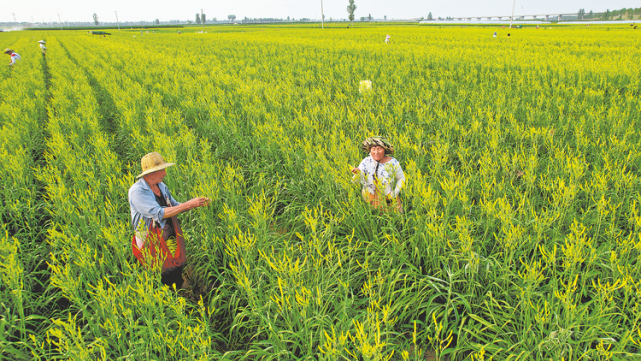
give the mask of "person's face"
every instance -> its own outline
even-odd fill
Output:
[[[164,169],[163,169],[158,171],[151,173],[144,177],[148,184],[153,185],[155,185],[161,182],[167,174],[166,170]]]
[[[370,154],[375,161],[380,162],[380,160],[382,160],[385,155],[385,150],[383,147],[379,146],[372,146],[370,149]]]

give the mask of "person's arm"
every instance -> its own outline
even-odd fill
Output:
[[[199,198],[194,198],[188,201],[175,206],[168,207],[164,207],[164,214],[163,219],[170,218],[179,214],[198,207],[205,206],[209,204],[209,199],[204,197],[197,197]]]
[[[366,162],[367,158],[364,158],[360,163],[358,167],[351,170],[355,175],[352,179],[353,182],[355,182],[356,175],[360,176],[359,177],[359,182],[360,180],[361,184],[365,184],[366,180]]]
[[[164,219],[170,218],[180,213],[186,212],[191,209],[206,205],[209,203],[209,199],[204,197],[194,198],[187,202],[178,204],[172,207],[164,207],[160,206],[151,193],[147,195],[145,191],[138,189],[138,190],[130,192],[130,205],[133,208],[144,217],[150,218],[157,222],[162,226],[164,225]]]

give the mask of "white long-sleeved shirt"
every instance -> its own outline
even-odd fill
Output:
[[[391,160],[384,164],[376,162],[371,156],[368,156],[360,163],[358,167],[361,171],[360,175],[361,183],[363,186],[363,190],[372,194],[376,193],[377,183],[386,196],[392,194],[393,198],[399,195],[405,181],[405,177],[399,161],[392,157]]]
[[[20,55],[14,52],[10,56],[11,61],[9,65],[11,65],[15,64],[17,60],[21,60],[21,59]]]

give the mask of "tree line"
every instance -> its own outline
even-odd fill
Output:
[[[591,10],[586,16],[584,9],[580,9],[579,14],[579,20],[589,19],[610,20],[633,20],[636,16],[641,15],[641,7],[638,8],[623,8],[619,10],[615,10],[611,11],[609,9],[605,12],[594,14]]]
[[[604,12],[600,12],[596,13],[590,10],[587,14],[585,9],[580,9],[577,13],[577,20],[633,20],[641,16],[641,7],[638,8],[624,8],[617,10],[610,11],[609,9]],[[276,18],[244,18],[242,22],[277,22],[290,21],[290,17],[288,15],[287,20]],[[357,8],[355,4],[355,0],[348,0],[349,4],[347,7],[348,19],[353,23],[355,16],[355,12]],[[195,20],[195,24],[205,24],[207,20],[206,14],[196,13]],[[98,16],[95,12],[92,16],[94,25],[99,26],[100,24]],[[366,17],[361,17],[360,21],[372,20],[371,13]],[[228,15],[228,21],[233,21],[236,19],[236,15]],[[431,11],[427,17],[427,20],[434,20]],[[156,19],[154,24],[160,24],[160,20]],[[211,22],[217,22],[217,18],[213,18]],[[452,18],[448,17],[445,19],[454,19]],[[303,20],[310,20],[308,19],[300,19]],[[192,23],[190,20],[188,23]]]

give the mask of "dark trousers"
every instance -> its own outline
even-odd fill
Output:
[[[182,273],[183,269],[183,265],[179,267],[169,271],[163,272],[161,275],[161,281],[164,285],[168,285],[170,287],[174,284],[176,285],[176,289],[181,289],[183,282]]]

